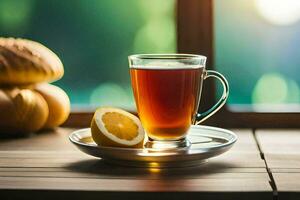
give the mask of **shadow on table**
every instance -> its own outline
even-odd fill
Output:
[[[151,178],[159,177],[170,178],[181,178],[185,177],[190,178],[197,177],[198,178],[205,175],[206,176],[210,174],[221,173],[225,172],[230,168],[235,167],[229,163],[210,162],[200,165],[196,167],[174,168],[143,168],[124,166],[117,165],[108,163],[103,160],[90,159],[90,160],[81,161],[70,164],[65,167],[69,170],[76,172],[92,174],[97,175],[104,177],[106,176],[110,177],[114,176],[120,178],[128,178],[132,177]]]

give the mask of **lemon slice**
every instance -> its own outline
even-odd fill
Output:
[[[93,117],[91,124],[91,129],[93,140],[99,145],[105,146],[122,147],[142,147],[145,135],[145,134],[140,121],[136,116],[123,110],[116,108],[106,107],[102,107],[97,109]]]

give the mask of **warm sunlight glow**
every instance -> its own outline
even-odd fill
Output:
[[[295,23],[300,20],[300,1],[298,0],[255,0],[255,4],[259,13],[264,19],[273,24],[278,25],[291,25]]]
[[[158,168],[149,168],[149,172],[155,174],[155,173],[159,173],[161,170]]]

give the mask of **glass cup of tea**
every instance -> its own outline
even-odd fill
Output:
[[[145,147],[160,150],[184,147],[188,147],[191,143],[185,138],[192,123],[197,125],[218,111],[225,103],[228,96],[229,90],[228,82],[223,75],[215,71],[205,69],[206,58],[205,56],[189,54],[141,54],[128,56],[129,62],[131,81],[138,113],[143,126],[148,137]],[[217,78],[221,83],[223,87],[223,94],[217,103],[204,113],[198,113],[203,80],[210,77]]]

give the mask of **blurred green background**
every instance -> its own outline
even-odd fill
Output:
[[[54,51],[61,58],[65,68],[65,74],[62,79],[54,83],[64,89],[68,94],[74,107],[88,105],[113,105],[131,109],[135,108],[131,89],[127,56],[136,53],[159,53],[176,52],[176,33],[175,0],[156,0],[152,1],[142,0],[68,0],[64,1],[56,0],[39,1],[35,0],[0,0],[0,36],[5,37],[17,37],[28,38],[42,43]]]
[[[0,37],[19,37],[31,39],[40,42],[56,52],[63,62],[65,67],[65,76],[54,84],[59,85],[69,94],[73,107],[108,105],[134,109],[134,103],[130,83],[127,59],[127,55],[139,53],[176,53],[176,0],[85,0],[49,0],[45,1],[31,0],[0,0]],[[285,1],[275,0],[214,0],[214,9],[215,65],[218,71],[224,73],[230,84],[231,90],[228,105],[260,105],[291,104],[299,105],[300,99],[300,56],[300,6],[299,1],[289,0]]]
[[[215,0],[214,8],[215,48],[215,63],[216,69],[224,74],[227,78],[230,84],[230,96],[228,102],[231,105],[249,105],[255,106],[263,105],[265,109],[268,105],[272,108],[277,105],[285,111],[288,105],[299,108],[300,96],[299,84],[300,80],[300,1],[290,0],[229,0],[223,1]]]

